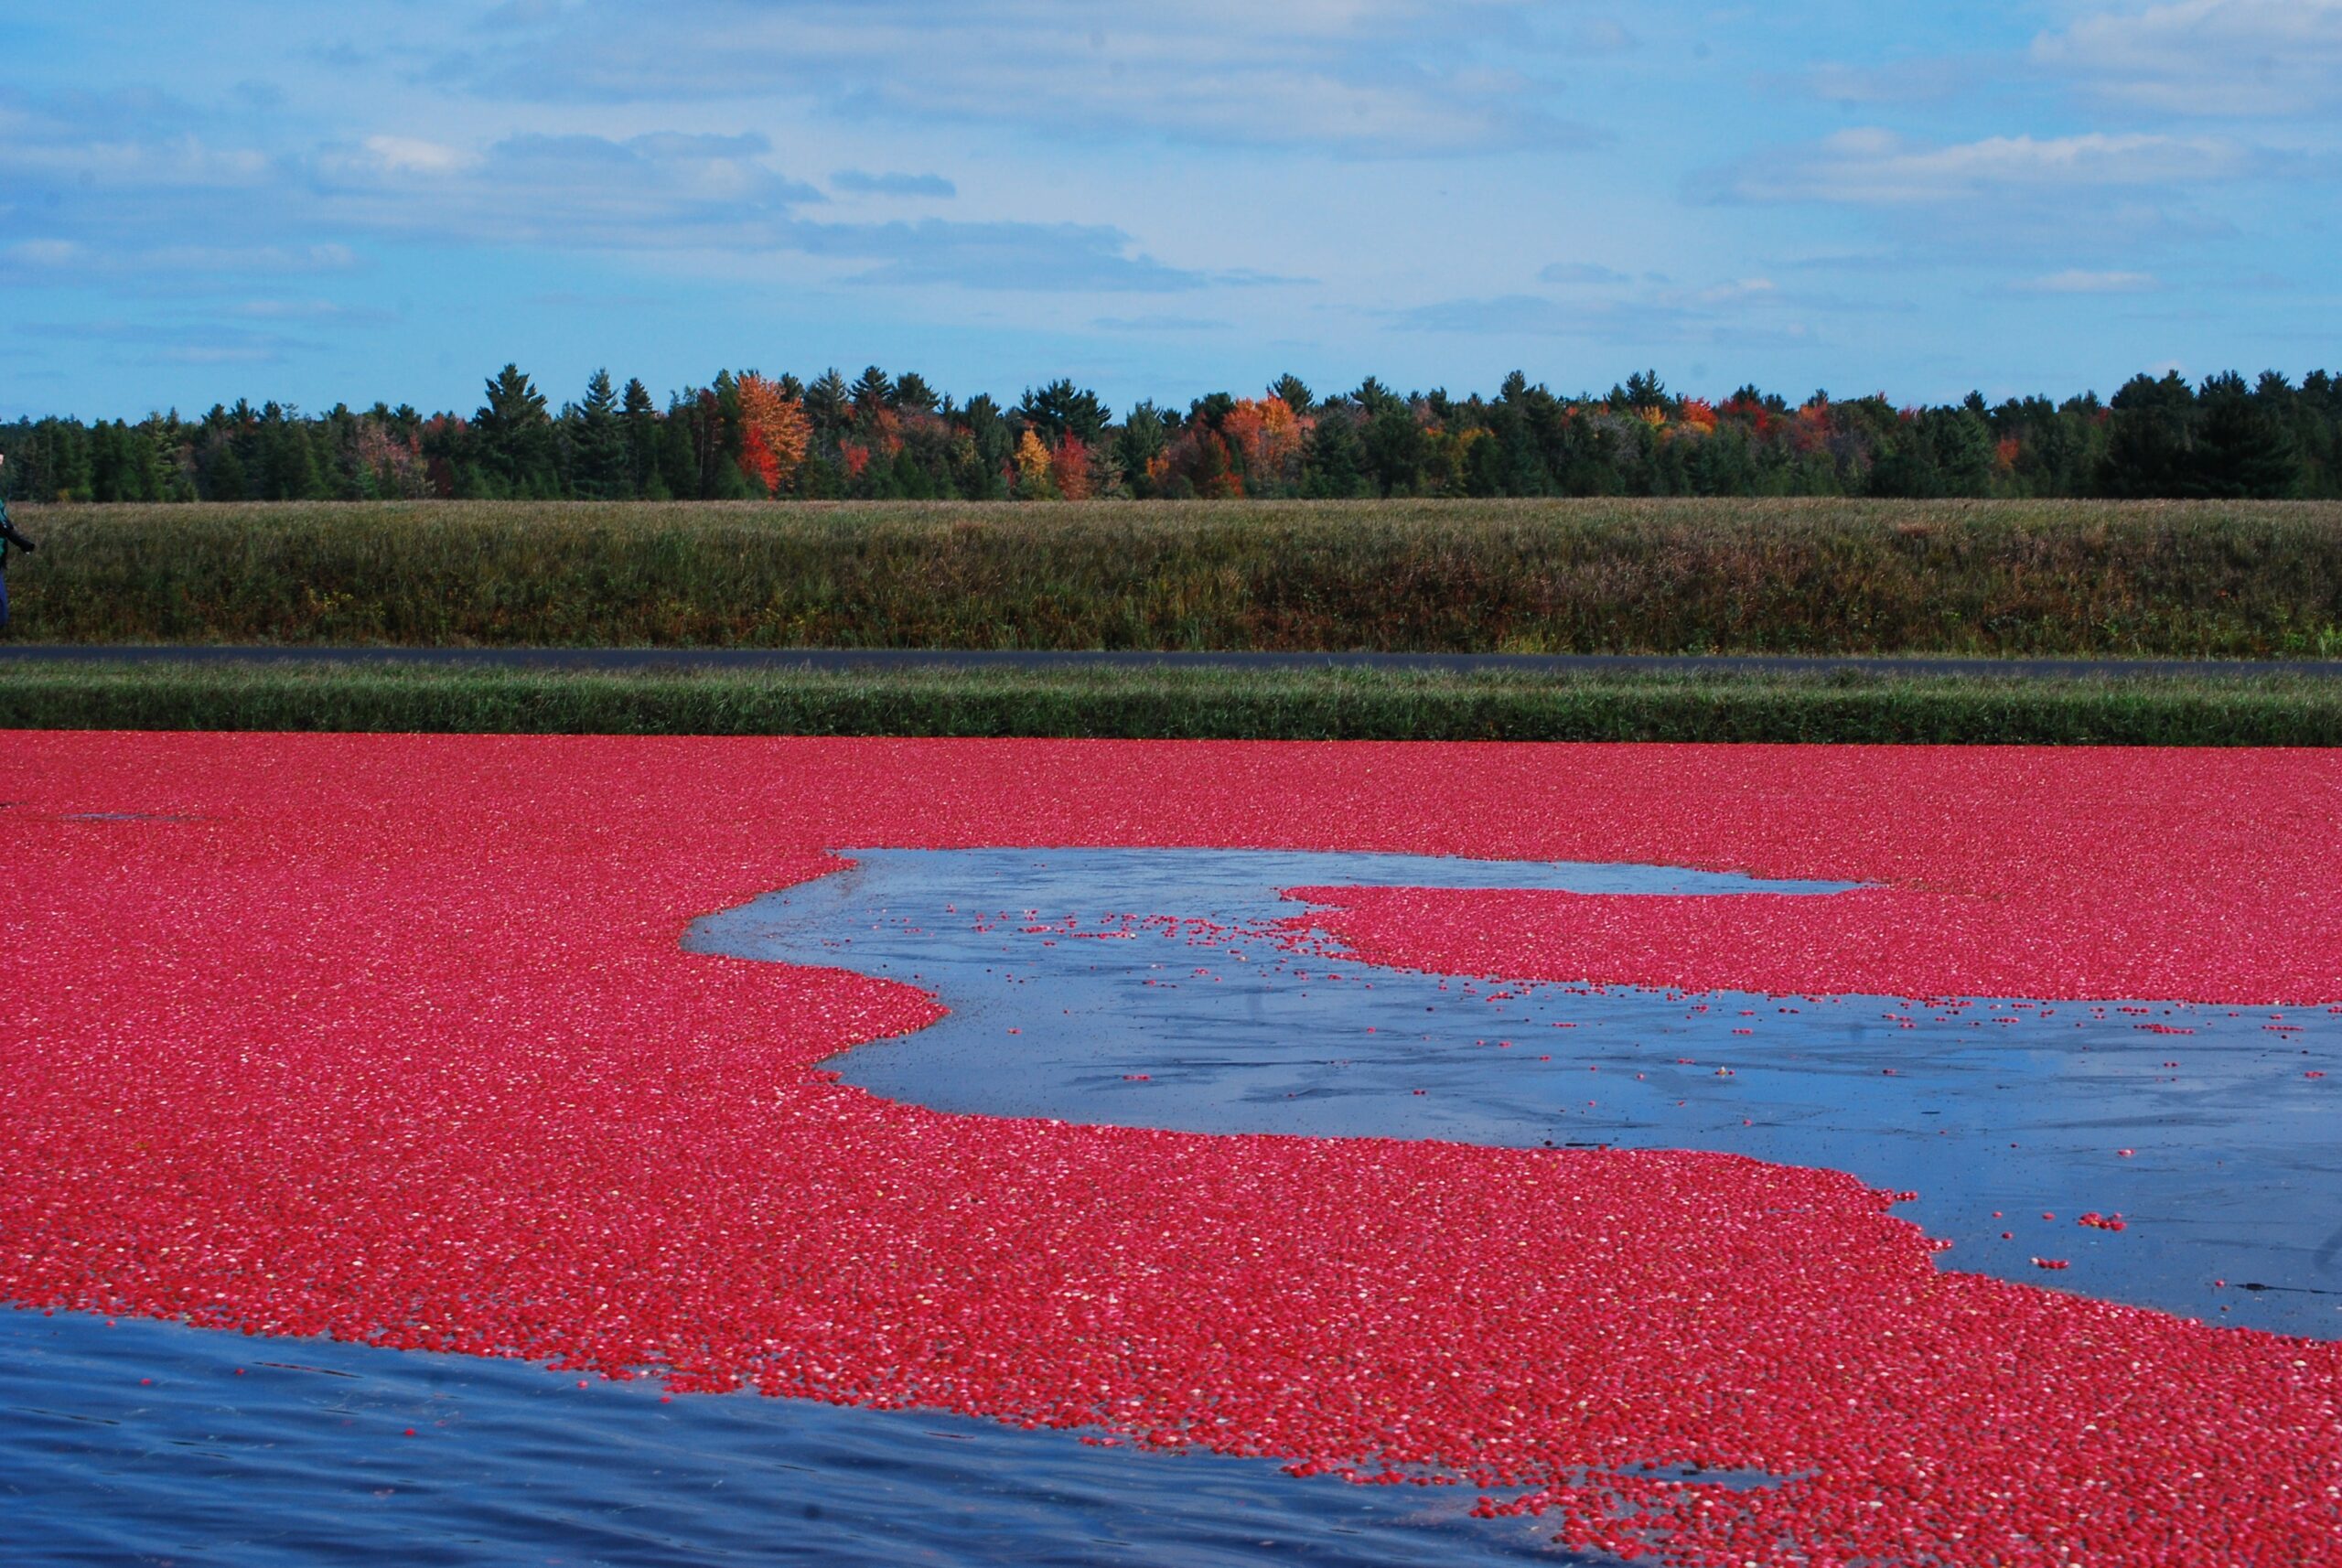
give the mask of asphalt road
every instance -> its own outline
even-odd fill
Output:
[[[1365,669],[1475,673],[1501,671],[1561,675],[1864,672],[1883,674],[2045,677],[2244,677],[2271,675],[2342,679],[2342,660],[2225,660],[1838,656],[1668,656],[1466,654],[742,649],[649,649],[338,647],[277,645],[56,645],[0,643],[0,664],[48,660],[109,663],[159,661],[423,665],[613,671],[696,669],[804,671],[1143,668],[1227,668],[1254,670]]]

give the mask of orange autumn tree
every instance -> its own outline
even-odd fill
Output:
[[[750,371],[737,377],[737,394],[741,412],[742,445],[740,466],[752,480],[761,484],[767,494],[779,493],[784,484],[793,478],[809,448],[811,431],[801,401],[785,396],[776,383]]]
[[[1304,434],[1301,422],[1283,398],[1273,396],[1262,399],[1238,399],[1220,425],[1241,471],[1246,490],[1267,494],[1298,483]]]

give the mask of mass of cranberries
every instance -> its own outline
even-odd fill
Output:
[[[920,1405],[1285,1462],[1297,1473],[1476,1488],[1483,1513],[1540,1513],[1567,1544],[1678,1564],[2342,1563],[2342,1346],[2244,1332],[1971,1274],[1852,1177],[1711,1154],[1497,1150],[1432,1143],[1201,1135],[942,1114],[872,1099],[817,1065],[843,1047],[922,1026],[937,1004],[910,985],[681,951],[688,920],[832,868],[833,845],[1205,844],[1654,863],[1864,884],[1821,898],[1356,892],[1324,921],[1380,961],[1454,971],[1696,988],[2324,1004],[2342,1000],[2342,756],[2303,753],[16,734],[0,750],[0,1295],[26,1305],[170,1317],[228,1330],[532,1359],[572,1370],[874,1405]]]

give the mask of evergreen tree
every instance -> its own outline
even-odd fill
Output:
[[[933,413],[941,400],[931,387],[916,371],[905,371],[895,382],[893,392],[893,404],[899,409],[919,413]]]
[[[1191,403],[1187,419],[1189,429],[1223,432],[1227,417],[1235,411],[1235,399],[1228,392],[1214,392]]]
[[[202,499],[213,501],[242,501],[248,499],[248,482],[232,442],[222,441],[214,447],[201,472],[199,493]]]
[[[576,408],[574,433],[573,490],[581,498],[594,499],[621,499],[631,494],[629,432],[621,421],[618,396],[607,369],[597,369],[589,380],[584,403]]]
[[[323,494],[320,472],[305,426],[295,413],[271,403],[263,411],[259,446],[263,456],[262,499],[284,501],[318,499]]]
[[[845,424],[852,397],[850,390],[837,370],[833,366],[805,390],[804,403],[819,447],[832,448]]]
[[[91,446],[85,429],[76,421],[43,420],[46,434],[45,489],[50,498],[60,501],[91,499],[94,486]]]
[[[687,499],[698,497],[701,492],[696,429],[697,409],[683,398],[672,399],[664,417],[659,422],[655,485],[646,484],[646,491],[662,491],[671,498]]]
[[[1363,430],[1364,467],[1377,492],[1385,496],[1418,494],[1429,446],[1423,430],[1406,403],[1391,397],[1382,402]]]
[[[894,384],[879,367],[873,365],[866,368],[853,384],[850,395],[854,413],[857,420],[873,420],[878,413],[894,405]]]
[[[515,364],[510,363],[486,383],[486,405],[478,411],[474,422],[485,477],[507,496],[551,493],[554,474],[554,435],[545,399]]]
[[[1330,410],[1321,415],[1305,445],[1302,494],[1316,499],[1349,499],[1365,495],[1370,489],[1363,471],[1363,456],[1355,422],[1345,413]]]
[[[1980,396],[1971,392],[1970,402],[1958,409],[1932,411],[1923,421],[1943,495],[1978,497],[1989,494],[1996,458],[1996,445]]]
[[[1098,443],[1111,418],[1111,412],[1091,391],[1078,388],[1070,380],[1059,379],[1037,390],[1026,388],[1016,412],[1022,421],[1052,446],[1069,434],[1090,446]]]
[[[2159,381],[2143,374],[2127,382],[2111,399],[2111,434],[2103,465],[2100,488],[2109,495],[2148,498],[2193,494],[2193,432],[2196,412],[2193,388],[2174,371]]]
[[[2305,473],[2302,452],[2284,417],[2283,403],[2292,398],[2289,385],[2277,396],[2247,392],[2241,378],[2232,374],[2208,381],[2200,400],[2201,424],[2195,449],[2192,478],[2195,494],[2216,499],[2282,499],[2297,494]]]
[[[1134,495],[1144,495],[1148,482],[1147,465],[1164,450],[1167,439],[1163,416],[1151,401],[1143,401],[1133,408],[1116,435],[1112,447],[1123,481]]]
[[[874,367],[850,385],[833,369],[808,389],[790,376],[757,388],[754,421],[734,373],[672,399],[662,414],[639,380],[618,396],[603,372],[555,417],[518,367],[505,367],[474,421],[378,403],[361,414],[341,404],[313,417],[279,404],[216,406],[199,420],[21,418],[0,428],[13,496],[109,501],[446,496],[727,498],[770,482],[773,466],[746,444],[747,428],[790,469],[796,496],[1000,496],[1020,436],[1030,432],[1037,453],[1016,488],[1073,496],[1232,494],[1446,494],[1961,495],[2261,498],[2342,496],[2342,386],[2330,372],[2213,376],[2197,387],[2175,373],[2133,378],[2110,400],[2033,396],[1898,410],[1882,395],[1835,403],[1821,392],[1800,406],[1747,385],[1717,407],[1670,392],[1653,371],[1569,403],[1513,371],[1492,397],[1434,391],[1406,399],[1370,377],[1351,395],[1321,402],[1296,377],[1281,377],[1260,401],[1207,395],[1182,413],[1143,403],[1118,426],[1097,395],[1064,379],[1028,390],[1012,414],[986,396],[958,408],[913,372],[890,381]],[[811,429],[771,413],[801,395]]]
[[[1398,401],[1396,394],[1373,376],[1369,375],[1350,395],[1350,399],[1370,417],[1380,413],[1385,407]]]
[[[654,483],[662,493],[666,488],[660,478],[659,448],[660,437],[659,418],[650,392],[640,379],[630,379],[624,391],[620,414],[628,455],[628,482],[629,493],[650,498]]]
[[[1526,388],[1511,389],[1520,395],[1509,396],[1490,409],[1487,417],[1492,439],[1479,445],[1489,447],[1491,493],[1516,496],[1543,495],[1550,488],[1550,479],[1525,406]]]
[[[698,472],[698,496],[710,499],[747,499],[753,491],[740,461],[746,439],[737,380],[728,370],[719,371],[710,388],[699,394],[694,429]]]
[[[974,499],[1003,499],[1007,494],[1007,472],[1015,437],[1004,414],[989,394],[981,394],[970,399],[961,413],[968,443],[964,452],[954,456],[954,479],[963,498]]]

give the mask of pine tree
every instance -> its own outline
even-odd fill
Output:
[[[320,473],[305,426],[295,412],[271,403],[264,407],[262,417],[263,499],[276,500],[299,500],[317,499],[323,492]]]
[[[953,467],[955,482],[963,497],[976,500],[1005,498],[1009,463],[1015,442],[1014,434],[996,403],[986,393],[971,398],[962,412],[962,421],[968,445],[965,454],[955,453]]]
[[[687,499],[697,497],[701,491],[696,434],[697,413],[694,407],[681,398],[673,400],[658,425],[659,441],[655,487],[646,484],[646,491],[663,491],[667,497]]]
[[[620,499],[631,494],[629,433],[619,417],[618,398],[607,369],[598,369],[588,381],[585,402],[575,410],[573,439],[575,447],[574,490],[581,498],[594,499]]]
[[[659,419],[651,396],[640,379],[630,379],[624,391],[621,413],[628,460],[628,478],[630,494],[648,497],[659,474]]]
[[[873,365],[866,368],[853,384],[850,396],[854,413],[857,420],[870,420],[893,404],[894,384],[879,367]]]
[[[1038,430],[1046,441],[1053,443],[1069,434],[1088,444],[1098,442],[1110,420],[1112,412],[1092,392],[1077,387],[1070,380],[1059,379],[1037,391],[1027,388],[1016,413],[1027,426]]]
[[[1383,496],[1419,494],[1428,445],[1423,430],[1406,403],[1392,398],[1384,401],[1368,422],[1363,435],[1363,466],[1378,492]]]
[[[923,413],[933,413],[940,402],[939,395],[916,371],[906,371],[894,382],[893,403],[897,409]]]
[[[1364,495],[1368,489],[1362,471],[1362,454],[1353,419],[1343,413],[1330,410],[1319,419],[1305,447],[1303,495],[1321,499],[1348,499]]]
[[[833,366],[806,389],[804,400],[808,414],[813,424],[818,443],[824,448],[833,448],[846,421],[853,394],[839,371]]]
[[[549,492],[553,477],[553,431],[545,399],[515,364],[510,363],[486,384],[487,403],[475,415],[474,426],[479,440],[482,463],[488,478],[498,483],[506,496]]]
[[[1380,413],[1386,407],[1400,401],[1394,392],[1370,374],[1349,396],[1369,417]]]
[[[2172,497],[2192,493],[2190,475],[2196,408],[2194,389],[2174,371],[2159,381],[2143,374],[2127,382],[2111,399],[2112,432],[2102,467],[2101,489],[2117,497]]]
[[[213,501],[242,501],[248,499],[248,481],[232,440],[220,440],[211,450],[202,467],[199,491],[202,499]]]
[[[1149,482],[1148,466],[1166,446],[1166,423],[1152,401],[1144,401],[1133,407],[1116,435],[1112,447],[1124,481],[1135,495],[1144,495]]]
[[[2232,375],[2208,382],[2201,402],[2202,416],[2194,456],[2192,493],[2214,499],[2282,499],[2297,494],[2305,472],[2303,454],[2273,396],[2248,392],[2240,377]]]

